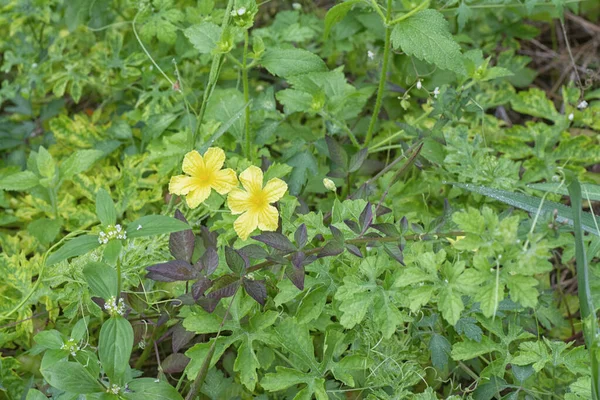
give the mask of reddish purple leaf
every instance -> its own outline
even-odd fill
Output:
[[[293,252],[297,249],[290,241],[287,237],[280,233],[274,232],[265,232],[259,235],[251,237],[256,240],[264,243],[268,246],[287,253]]]
[[[189,363],[190,359],[184,355],[179,353],[173,353],[166,357],[161,364],[162,369],[164,373],[168,374],[179,373],[183,371],[187,365]]]
[[[168,282],[193,280],[196,276],[196,272],[190,264],[181,260],[174,260],[163,263],[154,265],[146,268],[148,272],[147,278],[157,281]]]
[[[308,240],[307,229],[306,225],[304,223],[299,226],[295,232],[294,237],[295,243],[296,241],[296,246],[301,249],[305,246]]]
[[[182,323],[178,323],[173,327],[172,332],[172,349],[174,353],[176,353],[189,343],[194,337],[195,333],[188,331],[183,327]]]
[[[264,280],[251,280],[244,277],[243,284],[244,288],[249,295],[260,304],[264,306],[267,296],[267,292]]]
[[[195,242],[195,238],[192,229],[171,233],[169,239],[169,249],[172,255],[178,260],[190,262],[193,254]],[[188,223],[188,222],[180,211],[176,209],[175,217],[183,222]]]
[[[364,257],[363,256],[359,248],[356,246],[352,244],[346,244],[346,249],[352,254],[360,258]]]

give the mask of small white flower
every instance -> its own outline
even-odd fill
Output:
[[[577,108],[581,110],[582,110],[588,107],[588,102],[584,100],[583,100],[578,104]]]
[[[151,66],[150,64],[149,69],[151,72],[154,68],[154,66],[152,65]]]
[[[119,394],[121,390],[121,389],[118,385],[114,384],[113,385],[108,388],[107,387],[106,393],[113,394]]]
[[[240,7],[237,11],[237,15],[240,16],[244,15],[246,12],[247,11],[245,7]]]
[[[291,4],[293,9],[298,11],[302,9],[302,5],[300,4],[301,3],[295,2]]]
[[[141,224],[137,226],[136,230],[138,230],[142,229],[142,225]]]
[[[367,55],[369,59],[373,60],[375,56],[375,53],[373,51],[369,50],[368,49]]]
[[[160,381],[160,379],[155,379],[154,381],[155,383],[159,383]]]
[[[568,119],[569,121],[573,121],[574,117],[574,115],[575,114],[571,113],[568,115]]]
[[[419,91],[422,87],[422,83],[421,80],[418,80],[416,86]]]
[[[34,63],[30,66],[34,69],[37,68],[38,64],[36,63]]]
[[[434,96],[434,98],[438,99],[437,98],[437,97],[440,93],[439,87],[436,87],[433,92]]]

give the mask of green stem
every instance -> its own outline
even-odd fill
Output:
[[[406,19],[407,19],[416,13],[428,7],[430,3],[430,1],[428,0],[423,2],[418,6],[407,13],[395,19],[388,24],[390,25],[394,25]]]
[[[248,50],[249,36],[247,28],[244,32],[244,46],[243,50],[242,71],[243,91],[245,104],[248,104],[249,100],[249,90],[248,71],[247,60]],[[254,158],[252,155],[252,146],[253,140],[250,127],[250,108],[248,105],[245,109],[245,132],[246,144],[245,149],[246,157],[252,160]]]
[[[151,353],[154,343],[155,339],[156,341],[157,333],[160,331],[159,327],[155,327],[155,328],[148,343],[146,345],[142,353],[136,362],[135,367],[135,369],[140,370],[141,370],[145,362],[148,358]]]
[[[384,50],[382,67],[381,71],[375,106],[373,112],[367,133],[364,144],[364,148],[368,146],[372,138],[375,125],[377,121],[381,105],[386,82],[391,48],[391,40],[392,26],[388,23],[391,19],[392,5],[392,0],[388,0],[388,5],[386,15],[384,22],[386,26],[385,35]]]
[[[116,262],[117,282],[117,299],[119,299],[121,295],[122,285],[121,263],[119,259],[118,258]]]

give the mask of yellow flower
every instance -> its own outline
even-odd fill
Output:
[[[239,177],[242,184],[245,190],[235,188],[229,193],[227,203],[233,214],[243,214],[234,222],[234,228],[239,237],[245,241],[249,236],[257,227],[261,230],[266,231],[276,231],[278,224],[278,210],[270,204],[275,202],[282,198],[287,190],[287,184],[280,179],[276,178],[269,180],[263,189],[263,174],[260,168],[255,166],[251,166],[241,173]]]
[[[169,193],[177,195],[184,195],[187,203],[190,208],[196,208],[209,197],[212,188],[223,195],[231,191],[238,183],[235,171],[229,168],[222,169],[225,159],[225,154],[223,150],[219,148],[212,147],[207,149],[203,157],[195,150],[186,154],[184,158],[182,168],[185,175],[172,176],[169,185]]]

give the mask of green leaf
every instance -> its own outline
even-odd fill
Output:
[[[266,51],[260,63],[272,74],[284,78],[306,73],[327,71],[327,67],[323,60],[315,54],[303,49],[297,48],[275,48]]]
[[[307,327],[303,325],[298,324],[295,318],[287,318],[276,327],[277,338],[283,348],[294,356],[295,364],[294,366],[300,369],[311,369],[318,372],[318,364],[315,359],[313,342]]]
[[[479,356],[493,352],[500,352],[504,351],[502,346],[492,341],[488,337],[484,336],[480,342],[470,341],[472,340],[466,340],[462,342],[454,343],[451,354],[452,358],[457,361],[462,360],[467,360],[475,358]]]
[[[64,341],[61,335],[58,331],[52,329],[50,330],[42,331],[34,336],[34,341],[39,345],[44,347],[48,349],[55,349],[57,350],[62,348]]]
[[[444,336],[434,333],[431,338],[429,344],[429,349],[431,353],[431,357],[432,363],[435,368],[439,370],[444,370],[448,364],[449,357],[451,349],[451,344]]]
[[[10,175],[0,179],[0,189],[8,191],[22,191],[30,189],[38,185],[39,183],[39,179],[33,172],[29,171],[24,171],[14,174]]]
[[[451,288],[445,285],[439,293],[438,306],[442,315],[450,324],[454,326],[460,318],[461,313],[464,308],[464,305],[462,300],[460,294],[455,291]]]
[[[90,289],[90,293],[94,296],[96,296],[106,300],[113,296],[117,297],[118,293],[117,275],[114,268],[102,262],[91,262],[84,267],[83,272],[86,281]]]
[[[253,392],[258,381],[258,375],[256,371],[260,366],[259,361],[254,351],[251,338],[247,335],[245,335],[243,340],[237,350],[237,356],[234,365],[234,371],[238,372],[240,377],[240,382],[249,390]]]
[[[100,188],[96,195],[96,213],[102,225],[105,227],[109,225],[115,225],[117,220],[117,214],[115,206],[111,197],[109,193],[104,189]]]
[[[51,178],[55,175],[56,171],[56,163],[53,158],[51,154],[42,146],[40,146],[38,151],[37,160],[37,166],[38,170],[42,176],[47,178]]]
[[[128,392],[122,395],[125,399],[134,400],[183,400],[182,396],[167,382],[163,380],[158,381],[153,378],[138,378],[127,383],[128,389],[132,392]]]
[[[64,360],[57,362],[48,368],[40,370],[42,374],[49,384],[58,389],[68,392],[78,394],[86,394],[102,392],[104,391],[103,387],[96,381],[96,377],[92,377],[88,371],[80,364],[75,362],[69,362]]]
[[[333,7],[329,9],[325,17],[324,24],[325,24],[324,31],[324,39],[327,39],[331,30],[333,26],[343,20],[346,15],[351,9],[354,5],[363,1],[364,0],[348,0],[344,2]]]
[[[47,399],[46,395],[35,389],[29,389],[28,393],[27,391],[27,396],[25,400],[47,400]],[[2,387],[0,384],[0,389],[2,389]]]
[[[452,183],[454,186],[486,196],[532,213],[537,213],[539,208],[542,214],[547,214],[551,215],[557,209],[557,222],[563,223],[564,222],[573,225],[572,210],[571,208],[562,204],[553,202],[546,200],[542,203],[542,199],[540,198],[519,193],[514,193],[499,189],[494,189],[483,186],[479,186],[470,184],[456,183]],[[593,234],[600,235],[596,230],[593,215],[589,213],[582,213],[582,229]]]
[[[265,390],[273,392],[275,391],[279,391],[298,384],[307,382],[311,378],[302,372],[294,369],[278,366],[276,369],[276,373],[267,373],[263,378],[260,383]]]
[[[537,305],[539,292],[536,288],[538,282],[534,277],[519,275],[514,275],[507,280],[506,285],[509,290],[511,299],[525,307],[529,307],[533,308]]]
[[[61,178],[65,179],[69,179],[78,174],[85,172],[97,161],[104,156],[104,152],[97,150],[78,150],[72,154],[61,164],[59,169]]]
[[[316,159],[308,150],[297,153],[288,160],[287,159],[287,164],[293,167],[288,183],[290,195],[299,195],[307,180],[310,173],[314,175],[318,174],[318,165]]]
[[[205,22],[188,27],[184,32],[185,36],[189,39],[193,46],[202,54],[209,54],[217,45],[221,37],[222,29],[217,25],[211,22],[203,21]]]
[[[120,255],[123,246],[121,240],[113,239],[108,242],[104,248],[103,257],[104,261],[111,265],[115,265]]]
[[[101,363],[106,374],[113,383],[117,383],[121,385],[125,383],[125,373],[129,367],[129,360],[133,345],[134,337],[132,327],[128,320],[122,317],[110,317],[102,326],[100,332],[98,346],[98,355]]]
[[[393,47],[402,49],[406,54],[428,62],[435,65],[440,68],[450,70],[462,75],[466,71],[464,66],[459,46],[454,40],[448,29],[448,24],[444,17],[440,12],[430,9],[420,11],[405,20],[398,23],[393,29],[391,38]]]
[[[50,266],[57,263],[72,257],[79,256],[89,252],[100,246],[97,235],[83,235],[70,240],[47,258],[46,262],[46,266]]]
[[[184,222],[172,217],[163,215],[148,215],[150,216],[145,216],[138,219],[128,225],[126,230],[128,238],[132,238],[172,233],[190,229],[190,226]]]
[[[39,218],[32,222],[27,226],[27,229],[41,244],[46,245],[50,244],[55,239],[59,232],[62,224],[60,220],[44,218]]]

